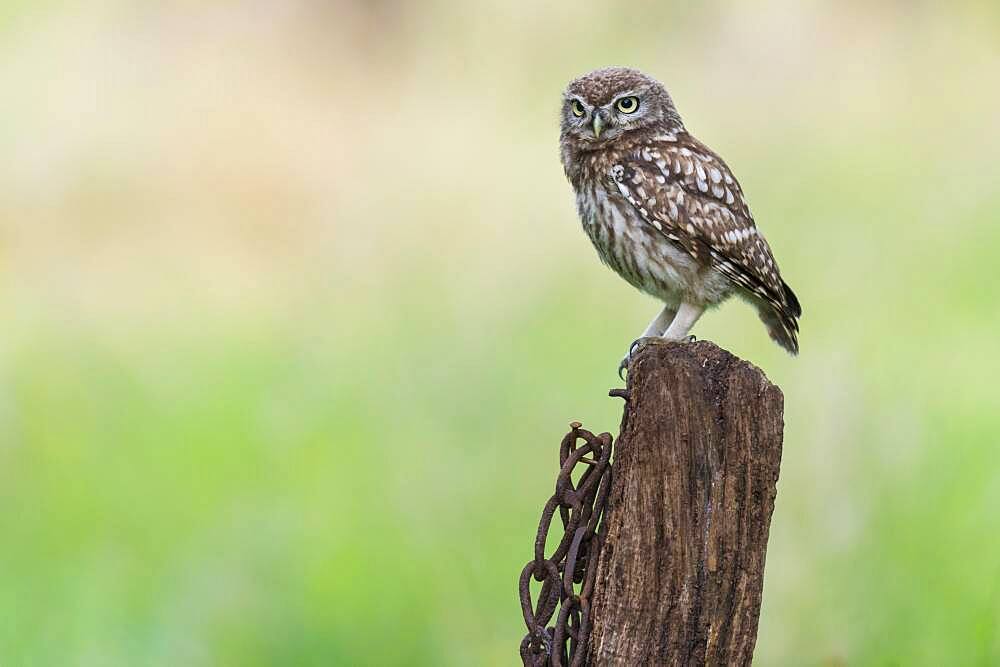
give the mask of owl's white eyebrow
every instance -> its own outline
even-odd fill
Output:
[[[611,102],[615,102],[624,98],[629,97],[638,96],[640,91],[634,90],[629,90],[615,97]]]

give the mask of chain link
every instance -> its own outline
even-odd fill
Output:
[[[597,436],[581,427],[580,422],[572,422],[568,433],[562,440],[559,453],[560,469],[553,494],[544,506],[534,545],[534,557],[522,570],[519,582],[520,601],[527,632],[520,645],[520,653],[524,667],[576,667],[583,664],[590,629],[591,599],[597,572],[597,562],[606,529],[602,519],[611,484],[612,437],[608,432]],[[565,531],[552,555],[546,559],[544,552],[551,523],[557,509]],[[543,585],[533,606],[529,585],[532,578]],[[578,463],[586,466],[575,486],[572,477]],[[546,627],[554,616],[555,626]]]

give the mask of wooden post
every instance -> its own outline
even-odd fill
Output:
[[[628,397],[615,454],[613,483],[606,517],[608,531],[598,564],[587,665],[745,665],[751,662],[758,625],[767,541],[780,465],[783,424],[783,395],[759,369],[704,340],[694,343],[654,343],[641,348],[630,365]]]

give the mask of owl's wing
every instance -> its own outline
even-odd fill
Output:
[[[687,133],[660,137],[627,154],[612,167],[610,176],[621,193],[638,211],[645,221],[654,226],[701,264],[708,264],[736,285],[774,307],[783,317],[786,326],[796,331],[801,309],[795,295],[782,279],[770,248],[756,227],[739,185],[722,159]]]

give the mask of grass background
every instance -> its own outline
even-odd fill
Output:
[[[1000,663],[1000,372],[997,250],[1000,246],[1000,12],[994,2],[898,2],[566,3],[240,2],[0,1],[0,466],[0,665],[514,664],[522,629],[515,584],[556,469],[557,444],[570,420],[616,433],[621,402],[606,397],[620,355],[658,308],[601,266],[578,224],[556,152],[559,93],[570,77],[611,62],[639,66],[667,83],[689,128],[732,164],[804,310],[801,357],[792,360],[771,344],[752,311],[737,302],[705,317],[695,331],[761,366],[786,394],[786,445],[769,550],[757,659],[761,665],[983,665]]]

